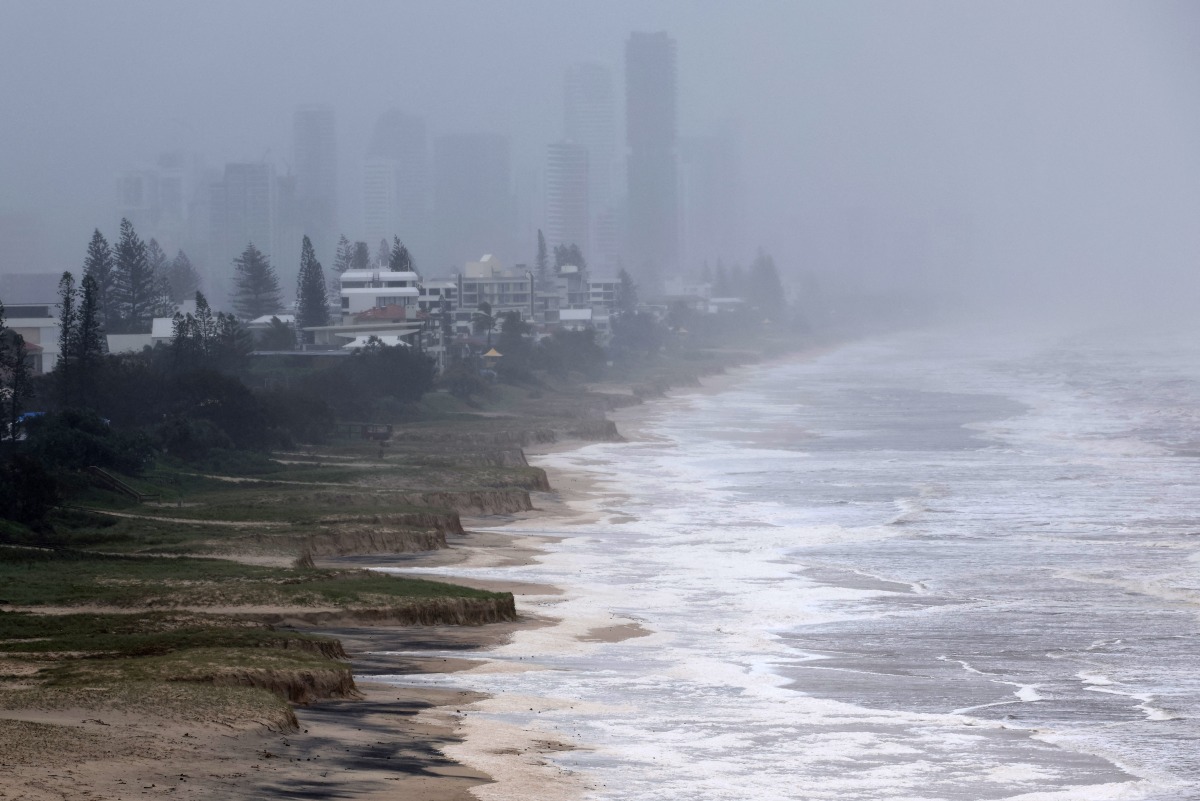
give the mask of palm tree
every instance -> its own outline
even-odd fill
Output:
[[[486,301],[481,301],[478,306],[472,317],[472,326],[474,333],[478,334],[486,332],[487,336],[487,345],[490,350],[492,343],[492,332],[500,320],[492,314],[492,306]]]

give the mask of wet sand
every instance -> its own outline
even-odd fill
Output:
[[[235,728],[81,710],[0,711],[0,799],[115,799],[171,797],[226,799],[297,798],[419,799],[433,801],[565,800],[580,797],[582,786],[576,777],[563,776],[543,757],[575,746],[476,716],[461,717],[459,710],[501,711],[506,704],[531,702],[535,699],[494,699],[461,690],[392,683],[400,675],[517,668],[486,661],[486,651],[507,641],[517,629],[554,628],[560,621],[531,613],[532,599],[562,595],[561,588],[524,582],[446,577],[450,581],[483,589],[513,592],[522,618],[518,623],[471,627],[347,627],[322,631],[341,640],[350,657],[362,699],[325,701],[295,709],[300,731],[282,733],[254,723]],[[462,520],[469,533],[448,538],[450,547],[438,552],[338,558],[321,564],[381,567],[500,567],[532,564],[554,537],[509,535],[491,529],[534,518],[556,530],[586,525],[598,519],[571,504],[599,490],[587,474],[556,471],[550,476],[554,491],[534,493],[534,512]],[[652,634],[634,621],[589,627],[565,626],[555,635],[590,642],[610,643]],[[622,408],[611,415],[626,439],[640,439],[649,404]],[[716,393],[735,385],[738,371],[705,378],[702,386],[683,391]],[[576,449],[589,443],[574,441],[526,448],[529,455]],[[462,651],[462,657],[421,657],[420,652]],[[388,684],[371,680],[387,676]]]

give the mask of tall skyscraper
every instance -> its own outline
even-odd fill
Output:
[[[205,185],[203,161],[199,157],[176,151],[161,153],[153,166],[120,172],[117,180],[116,219],[128,218],[144,239],[154,238],[166,249],[185,248],[190,249],[208,234],[204,230],[197,238],[194,226],[203,217],[201,206],[206,201],[202,189]]]
[[[428,233],[430,213],[428,154],[426,128],[423,120],[392,108],[381,115],[375,127],[363,169],[364,230],[367,241],[374,249],[381,239],[391,242],[393,236],[400,236],[419,263],[430,256],[431,241]]]
[[[586,252],[589,248],[591,224],[589,209],[589,154],[585,146],[572,142],[559,142],[548,145],[546,169],[546,234],[548,245],[552,248],[561,245],[579,245]]]
[[[437,236],[436,273],[442,269],[460,270],[467,260],[477,260],[484,254],[491,253],[509,261],[514,253],[513,232],[515,226],[509,143],[503,135],[489,133],[467,133],[439,137],[434,144],[435,187],[434,198],[435,218],[433,228]]]
[[[325,105],[304,105],[295,110],[293,121],[293,164],[296,181],[296,207],[300,229],[312,240],[319,259],[324,260],[331,258],[338,234],[336,135],[335,116],[332,107]]]
[[[742,207],[740,166],[735,138],[730,134],[682,137],[680,143],[680,170],[681,174],[683,265],[687,270],[697,270],[706,262],[714,266],[719,259],[729,265],[748,257],[743,249],[742,234]]]
[[[613,209],[617,143],[615,97],[611,72],[600,64],[580,63],[568,67],[565,80],[564,103],[564,138],[585,148],[588,155],[588,189],[591,241],[578,243],[594,261],[615,261],[619,254],[611,237],[597,237],[596,232],[604,229],[603,221],[612,217]]]
[[[268,257],[277,273],[286,299],[295,290],[302,233],[296,218],[296,180],[293,176],[277,177],[274,166],[266,162],[226,163],[223,176],[209,186],[209,257],[206,266],[206,287],[218,300],[231,283],[233,262],[251,242]]]
[[[627,41],[625,54],[626,74],[626,105],[628,216],[628,248],[633,270],[643,283],[652,287],[664,276],[672,273],[679,267],[679,212],[677,180],[676,50],[674,41],[664,32],[644,33],[635,31]]]

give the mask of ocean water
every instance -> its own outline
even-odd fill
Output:
[[[1101,334],[1031,337],[922,333],[849,344],[812,361],[752,368],[727,392],[681,394],[638,413],[647,438],[540,457],[539,465],[593,474],[599,490],[585,503],[597,520],[582,526],[523,520],[514,532],[560,536],[537,565],[475,574],[556,584],[566,595],[528,600],[527,610],[563,619],[562,625],[527,631],[492,654],[494,670],[423,680],[491,692],[495,700],[466,713],[580,745],[553,756],[553,766],[576,776],[594,799],[1024,799],[1200,799],[1200,336]],[[636,621],[653,634],[617,643],[587,642],[587,629]]]

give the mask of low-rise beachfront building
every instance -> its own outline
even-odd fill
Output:
[[[59,324],[56,306],[58,275],[47,273],[12,273],[0,274],[0,297],[6,307],[6,325],[25,339],[27,357],[34,375],[51,372],[59,358]]]
[[[587,271],[576,265],[562,265],[558,270],[555,277],[555,287],[560,299],[562,308],[577,309],[591,308],[591,289],[589,285]]]
[[[418,307],[420,311],[431,313],[439,313],[445,310],[453,311],[458,305],[458,282],[448,279],[423,281],[419,283]]]
[[[59,358],[59,323],[52,304],[6,304],[5,309],[7,327],[24,338],[26,358],[34,375],[40,375],[52,371]]]
[[[589,277],[588,282],[590,304],[593,309],[607,313],[611,313],[615,311],[621,283],[619,279],[614,277]]]
[[[359,270],[348,270],[339,277],[339,308],[343,316],[361,313],[373,308],[391,306],[416,309],[420,294],[418,273],[412,272],[396,272],[383,268]]]
[[[507,268],[491,254],[483,256],[478,262],[467,262],[459,279],[459,309],[468,313],[478,309],[481,303],[486,303],[490,306],[492,315],[498,317],[510,311],[516,311],[525,319],[532,317],[535,309],[535,281],[533,273],[520,265],[514,268]]]
[[[546,321],[547,327],[552,329],[556,328],[566,330],[579,330],[596,327],[597,318],[593,309],[589,308],[584,309],[562,308],[549,315]],[[603,319],[607,324],[607,316]]]

